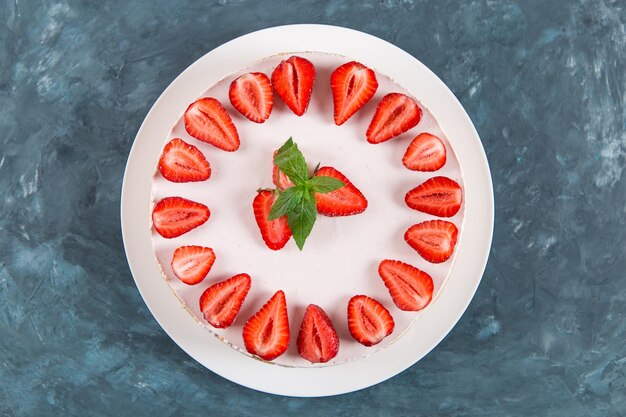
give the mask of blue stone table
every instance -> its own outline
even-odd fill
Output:
[[[626,416],[626,78],[626,4],[619,0],[591,1],[409,1],[257,1],[183,2],[178,0],[98,2],[73,1],[47,2],[4,0],[0,3],[0,404],[0,416],[186,416],[331,416]],[[389,381],[356,393],[323,399],[299,399],[266,395],[235,385],[200,366],[175,345],[152,318],[135,287],[123,253],[119,216],[120,190],[125,160],[142,119],[164,88],[194,60],[225,41],[257,29],[289,23],[324,23],[352,27],[389,40],[418,58],[442,78],[463,103],[481,135],[492,170],[496,200],[496,221],[493,247],[484,278],[467,312],[446,339],[419,363]]]

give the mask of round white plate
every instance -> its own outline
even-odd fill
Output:
[[[391,44],[366,34],[343,28],[319,25],[294,25],[268,29],[243,36],[225,44],[207,54],[184,71],[164,92],[150,111],[138,133],[129,157],[122,190],[122,230],[127,257],[138,288],[152,313],[163,328],[181,348],[206,367],[235,382],[261,391],[292,396],[325,396],[354,391],[380,382],[404,370],[429,352],[453,327],[469,303],[480,281],[488,256],[493,226],[493,194],[488,165],[478,136],[469,118],[455,97],[437,77],[417,60]],[[423,104],[438,121],[456,155],[448,172],[438,172],[458,180],[463,172],[465,219],[456,249],[454,262],[433,271],[415,261],[420,257],[404,246],[393,245],[391,253],[384,253],[369,263],[385,258],[404,260],[430,272],[435,280],[438,293],[429,307],[419,314],[399,317],[402,328],[378,348],[365,353],[357,343],[342,340],[343,356],[339,356],[335,366],[301,367],[294,346],[280,363],[293,367],[278,366],[251,358],[223,343],[197,323],[177,298],[187,289],[176,285],[175,281],[162,279],[152,246],[150,226],[151,195],[155,167],[162,148],[185,107],[213,85],[256,62],[278,54],[304,51],[337,54],[359,61],[392,79]],[[243,206],[249,208],[256,186],[271,186],[271,152],[292,134],[312,164],[319,160],[339,168],[364,192],[372,204],[377,201],[376,190],[382,187],[364,173],[355,172],[354,160],[366,159],[365,150],[349,149],[350,153],[359,152],[359,158],[350,158],[353,164],[318,150],[328,148],[331,142],[315,147],[315,128],[308,129],[292,115],[291,123],[273,113],[269,123],[253,126],[228,106],[242,137],[242,150],[230,155],[246,154],[245,141],[253,141],[252,132],[265,132],[268,161],[240,175],[258,177],[249,183],[251,188],[249,199],[235,192],[229,207],[244,199],[246,203],[232,212],[243,217]],[[303,259],[306,270],[317,269],[326,276],[335,269],[318,268],[315,258],[326,259],[322,254],[324,247],[313,240],[315,227],[304,251],[310,255]],[[379,226],[372,235],[372,240],[385,231],[381,215],[402,204],[397,203],[372,209],[366,223]],[[363,227],[354,227],[354,217],[342,219],[316,225],[324,236],[345,221],[349,235]],[[288,272],[298,271],[296,247],[280,254],[279,265],[285,264]],[[400,165],[401,152],[386,150],[385,145],[368,145],[363,138],[364,145],[383,153],[381,157],[387,163],[395,158]],[[391,190],[402,197],[406,191],[432,175],[391,185]],[[367,276],[361,294],[385,290],[383,285]],[[304,281],[304,291],[317,305],[324,302],[308,279]],[[182,186],[173,192],[165,183],[158,188],[159,179],[154,193],[193,193],[194,188]],[[156,238],[155,246],[163,264],[173,249]],[[282,288],[264,288],[248,315],[254,312],[272,292]],[[233,256],[229,268],[217,272],[248,272],[255,279],[254,271],[233,265]],[[303,304],[298,317],[290,316],[293,340],[296,336]],[[241,231],[254,245],[249,248],[260,247],[246,225]],[[327,307],[333,319],[346,305]],[[228,176],[212,177],[209,182],[225,185]],[[328,94],[329,107],[316,109],[331,113],[328,120],[332,126],[332,105]],[[376,297],[391,309],[395,306],[381,294]],[[251,126],[250,134],[242,135],[241,123]],[[401,237],[405,230],[394,224],[392,231]],[[347,251],[344,258],[353,259],[360,251]],[[188,239],[201,237],[199,229],[189,234]],[[221,162],[222,171],[226,172],[233,163]],[[406,226],[426,219],[416,215]],[[355,116],[354,127],[368,122]],[[210,162],[214,164],[210,149],[203,148]],[[311,119],[315,117],[315,101],[311,101]],[[281,128],[271,127],[271,121],[276,117]],[[263,265],[261,274],[276,270]],[[251,265],[259,265],[259,256],[253,256]],[[375,106],[381,95],[377,94],[370,104]],[[280,102],[277,98],[274,112],[279,112]],[[455,223],[460,227],[463,219],[457,216]],[[359,243],[369,236],[363,235],[356,238]],[[371,176],[376,171],[376,167],[368,167]],[[214,248],[220,260],[217,242]],[[240,167],[229,175],[235,177]],[[365,268],[376,269],[365,262]],[[182,134],[175,126],[173,133]],[[226,97],[218,97],[226,105]],[[198,307],[187,301],[191,309]],[[174,294],[168,283],[173,283]],[[394,316],[402,314],[396,309]]]

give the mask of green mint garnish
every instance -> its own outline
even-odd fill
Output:
[[[273,205],[267,220],[274,220],[283,216],[287,216],[288,223],[295,241],[299,249],[302,250],[305,242],[311,231],[316,220],[317,212],[315,193],[327,193],[343,188],[346,184],[336,178],[325,176],[315,176],[319,168],[319,163],[310,177],[309,170],[303,155],[290,137],[285,144],[279,149],[274,158],[274,162],[280,171],[284,173],[295,185],[284,190],[274,190],[279,194]]]

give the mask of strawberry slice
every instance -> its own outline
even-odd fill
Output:
[[[397,93],[390,93],[383,97],[377,108],[366,134],[368,142],[375,144],[383,142],[393,138],[409,130],[418,124],[422,116],[422,110],[413,99],[403,94]]]
[[[273,107],[273,93],[271,84],[269,78],[263,73],[257,72],[253,72],[240,76],[231,83],[229,91],[229,98],[232,105],[243,115],[250,120],[257,123],[264,123],[269,117]]]
[[[331,76],[331,86],[333,94],[334,108],[334,120],[336,125],[341,125],[353,115],[373,97],[378,87],[378,83],[374,71],[360,63],[353,61],[342,65],[335,69]]]
[[[441,217],[452,217],[459,211],[462,201],[462,190],[459,184],[449,178],[441,176],[437,176],[429,179],[423,183],[409,191],[405,196],[405,202],[411,208],[429,214]]]
[[[313,363],[325,363],[332,359],[337,355],[339,347],[339,338],[330,319],[321,307],[311,304],[306,309],[298,337],[297,341],[298,353],[305,359]]]
[[[407,149],[403,157],[402,162],[406,168],[416,171],[432,172],[442,168],[446,162],[446,149],[444,144],[438,137],[428,133],[422,133],[415,137]]]
[[[316,71],[314,65],[306,59],[296,56],[292,56],[286,60],[281,61],[279,65],[275,68],[272,74],[272,86],[278,95],[296,115],[301,116],[306,112],[309,104],[315,79]]]
[[[378,343],[385,337],[392,333],[395,325],[393,318],[387,309],[380,303],[374,299],[363,295],[358,295],[351,298],[348,304],[348,322],[349,330],[354,339],[365,346],[372,346]]]
[[[419,311],[428,305],[432,298],[434,287],[433,279],[429,274],[401,261],[393,260],[383,260],[379,266],[378,271],[394,302],[399,309],[406,311]]]
[[[253,202],[253,207],[256,221],[264,241],[269,248],[273,250],[279,250],[283,248],[292,235],[291,231],[288,224],[287,215],[274,220],[268,221],[268,217],[276,197],[274,193],[270,191],[264,190],[257,194]]]
[[[159,170],[162,176],[170,181],[179,183],[203,181],[208,179],[211,174],[211,168],[209,163],[198,148],[185,142],[179,138],[175,138],[166,144],[159,162]]]
[[[219,282],[211,286],[204,291],[199,300],[200,310],[209,324],[216,328],[225,328],[232,325],[251,287],[251,279],[249,275],[244,273],[236,275],[224,281]]]
[[[432,263],[441,263],[449,259],[453,252],[457,241],[458,229],[453,223],[441,220],[433,220],[424,222],[411,226],[406,232],[404,236],[406,242],[422,256],[423,258]]]
[[[174,251],[171,263],[171,267],[175,275],[183,282],[189,285],[194,285],[200,283],[206,276],[212,267],[216,258],[214,252],[211,248],[198,246],[183,246],[178,248]]]
[[[154,207],[152,214],[153,225],[158,233],[165,238],[175,238],[205,223],[210,216],[210,212],[207,206],[181,197],[168,197],[159,201]]]
[[[368,202],[364,195],[340,172],[332,167],[322,167],[317,171],[316,176],[329,176],[338,179],[347,185],[329,193],[317,193],[315,195],[318,213],[327,216],[345,216],[358,214],[364,211],[368,207]]]
[[[287,350],[290,339],[290,334],[286,301],[284,292],[279,289],[273,296],[261,309],[246,322],[243,329],[243,336],[244,344],[248,352],[268,361],[272,360],[281,355]]]
[[[273,172],[272,177],[274,185],[280,189],[284,189],[294,186],[293,182],[281,171],[280,172],[278,168],[274,162],[274,159],[278,151],[276,150],[273,154]]]
[[[237,150],[240,144],[239,136],[230,116],[218,100],[214,98],[201,98],[190,105],[185,112],[184,117],[185,129],[191,136],[197,139],[211,144],[223,150],[231,152]]]

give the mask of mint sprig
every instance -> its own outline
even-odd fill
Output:
[[[288,177],[295,186],[282,190],[278,189],[274,191],[279,194],[273,205],[268,217],[270,221],[286,216],[295,241],[299,249],[302,250],[305,242],[311,231],[316,221],[317,211],[315,193],[328,193],[344,187],[345,183],[335,178],[327,176],[315,176],[319,168],[319,163],[312,176],[309,176],[309,170],[303,155],[290,137],[277,152],[274,158],[274,162],[280,171]]]

